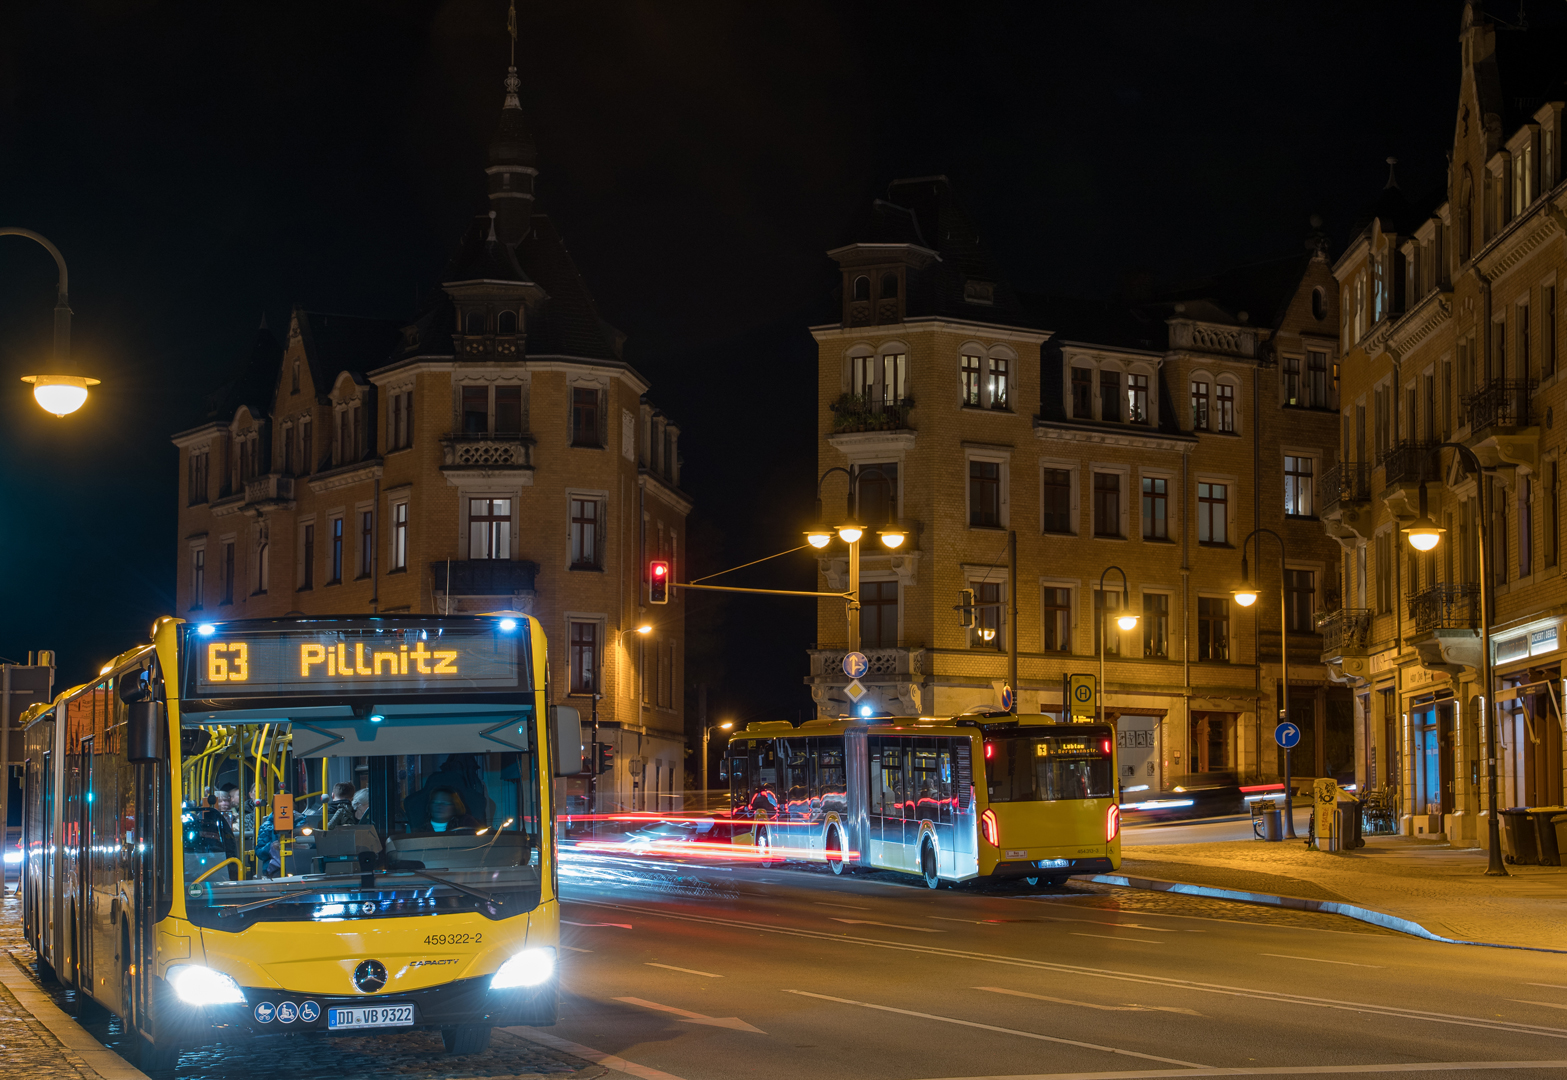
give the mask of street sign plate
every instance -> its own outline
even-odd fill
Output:
[[[867,674],[869,666],[868,659],[862,652],[854,651],[846,654],[842,662],[843,671],[850,679],[857,680]]]
[[[1094,717],[1097,711],[1097,683],[1096,676],[1089,674],[1071,674],[1066,677],[1066,690],[1067,714],[1071,717]]]
[[[1301,729],[1292,723],[1280,723],[1275,730],[1275,739],[1279,746],[1286,749],[1292,748],[1299,743],[1301,736]]]
[[[851,702],[856,703],[863,697],[869,693],[868,689],[856,679],[852,681],[846,686],[845,691]]]
[[[1001,693],[1001,705],[1003,710],[1011,710],[1014,703],[1014,694],[1011,686],[1003,685]]]

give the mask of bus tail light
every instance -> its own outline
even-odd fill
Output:
[[[1108,756],[1111,752],[1111,744],[1110,740],[1106,739],[1102,741],[1102,752]]]
[[[985,742],[983,752],[985,760],[991,760],[994,756],[995,748],[994,744],[990,742]]]
[[[1112,803],[1108,808],[1106,819],[1106,839],[1107,843],[1115,840],[1119,833],[1120,827],[1120,806]]]
[[[981,816],[981,826],[985,840],[993,846],[999,847],[999,833],[997,819],[993,809],[986,809]],[[989,748],[987,744],[987,752]]]

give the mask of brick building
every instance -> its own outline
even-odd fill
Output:
[[[1516,31],[1496,25],[1473,2],[1464,7],[1458,46],[1461,76],[1446,187],[1437,206],[1412,207],[1393,180],[1333,268],[1341,288],[1343,469],[1325,494],[1325,524],[1346,548],[1345,609],[1326,625],[1325,658],[1355,687],[1358,778],[1397,793],[1406,832],[1446,836],[1456,844],[1485,844],[1487,787],[1483,696],[1494,699],[1499,710],[1499,806],[1560,804],[1564,793],[1561,622],[1567,614],[1567,588],[1562,579],[1560,480],[1561,437],[1554,434],[1554,405],[1563,403],[1561,305],[1567,225],[1562,143],[1567,94],[1567,36],[1547,24]],[[1480,682],[1479,519],[1488,513],[1496,684],[1490,696]],[[1415,554],[1401,532],[1418,514],[1421,475],[1427,479],[1428,511],[1448,532],[1430,554]],[[1483,480],[1461,467],[1454,451],[1432,452],[1437,442],[1461,442],[1478,456]]]
[[[680,489],[679,429],[647,401],[648,382],[622,358],[622,336],[601,317],[552,220],[534,207],[537,155],[523,122],[513,68],[486,168],[489,207],[471,223],[430,301],[411,323],[293,310],[282,342],[263,326],[234,379],[213,397],[206,422],[173,437],[181,453],[177,609],[188,618],[221,620],[290,614],[525,611],[542,619],[551,645],[549,675],[554,699],[577,705],[586,720],[596,691],[602,739],[616,749],[614,772],[599,779],[601,809],[678,806],[684,775],[683,602],[648,608],[644,569],[652,557],[680,562],[690,500]]]
[[[1123,766],[1152,786],[1195,771],[1271,775],[1280,767],[1272,736],[1279,664],[1280,550],[1266,537],[1250,566],[1264,598],[1247,612],[1230,599],[1241,578],[1241,541],[1258,525],[1277,531],[1288,543],[1291,705],[1309,738],[1294,760],[1297,775],[1328,774],[1351,765],[1350,701],[1322,666],[1314,612],[1337,604],[1338,550],[1316,519],[1318,478],[1336,464],[1337,286],[1322,248],[1228,273],[1157,301],[1117,307],[1021,296],[995,272],[945,177],[896,181],[845,245],[830,252],[842,271],[842,310],[831,324],[812,328],[819,347],[819,475],[832,466],[864,468],[858,488],[858,516],[873,529],[891,511],[911,532],[903,548],[888,553],[870,533],[862,543],[861,634],[873,707],[895,713],[952,714],[998,701],[1007,670],[1006,633],[994,608],[982,610],[975,628],[962,628],[955,610],[962,589],[973,589],[980,605],[1007,601],[1007,532],[1018,533],[1019,707],[1060,714],[1064,674],[1097,671],[1101,576],[1113,565],[1124,569],[1139,628],[1123,634],[1108,620],[1105,706],[1122,728]],[[842,602],[822,600],[809,681],[821,716],[849,710],[841,664],[848,632]],[[847,553],[830,546],[819,563],[827,587],[847,588]],[[845,511],[848,483],[835,473],[822,492],[828,517]],[[1121,603],[1120,578],[1110,573],[1103,598],[1112,615]]]

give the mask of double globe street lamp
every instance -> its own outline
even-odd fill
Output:
[[[53,256],[59,271],[54,321],[53,373],[21,376],[21,380],[32,385],[35,399],[42,408],[58,417],[63,417],[76,411],[86,402],[89,386],[99,385],[99,380],[74,373],[69,364],[71,311],[68,300],[68,271],[62,254],[54,244],[40,234],[24,228],[0,227],[0,236],[17,235],[36,241]]]
[[[819,477],[817,493],[817,524],[805,532],[807,542],[816,549],[825,549],[835,535],[847,545],[849,574],[847,610],[849,652],[859,652],[861,643],[859,616],[860,610],[860,542],[869,529],[859,521],[856,512],[859,483],[868,476],[888,486],[887,519],[876,531],[882,545],[890,550],[897,550],[905,541],[908,533],[896,523],[896,491],[891,478],[882,470],[874,466],[864,467],[831,467]],[[832,473],[842,473],[849,479],[845,521],[837,526],[829,526],[826,521],[821,495],[822,484]]]

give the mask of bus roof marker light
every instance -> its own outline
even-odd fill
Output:
[[[385,716],[380,714],[371,714],[368,718],[371,723],[381,723],[385,721]]]
[[[204,623],[197,627],[197,632],[203,636],[211,636],[215,631],[216,627],[212,624],[208,623]]]
[[[863,718],[870,718],[873,714],[873,708],[868,704],[859,707],[859,715]]]
[[[499,628],[502,632],[510,633],[516,630],[518,625],[517,620],[512,618],[502,618],[498,624]]]

